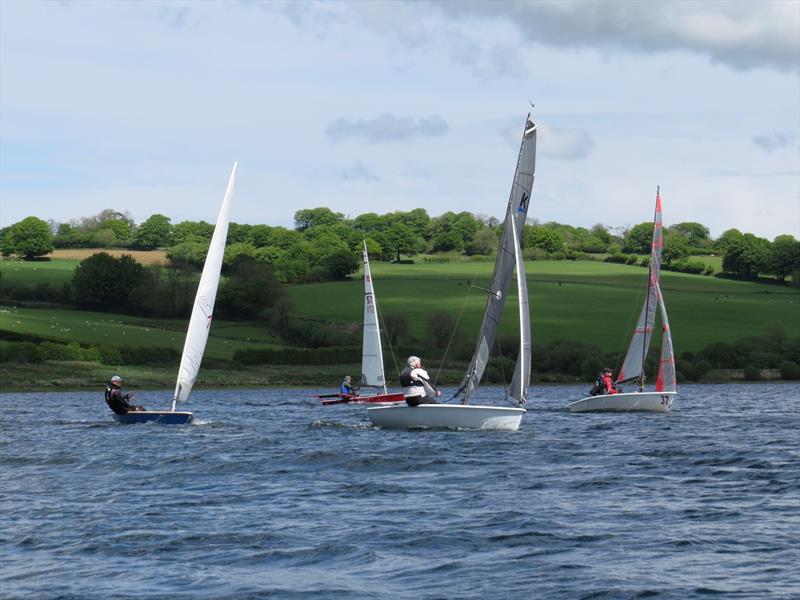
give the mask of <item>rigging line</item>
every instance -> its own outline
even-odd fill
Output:
[[[440,362],[439,368],[434,379],[434,386],[437,382],[439,377],[448,353],[455,336],[463,314],[467,302],[471,293],[471,288],[476,286],[473,285],[477,275],[473,275],[473,279],[469,286],[467,286],[467,294],[466,294],[457,318],[456,324],[455,324],[446,348]]]
[[[384,322],[383,313],[377,309],[377,301],[376,304],[376,310],[382,325],[382,332],[386,340],[395,368],[396,375],[399,377],[400,372],[393,347]],[[384,388],[386,382],[384,376]]]

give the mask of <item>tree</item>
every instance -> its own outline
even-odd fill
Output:
[[[490,255],[497,250],[499,240],[493,228],[485,227],[478,230],[472,235],[472,239],[467,246],[466,251],[467,255]]]
[[[403,313],[388,313],[383,315],[383,331],[390,346],[395,346],[409,337],[409,320],[407,314]]]
[[[172,244],[173,228],[170,218],[160,214],[154,214],[141,224],[136,231],[134,239],[136,247],[149,250],[160,247],[167,247]]]
[[[591,229],[592,235],[599,239],[606,246],[612,242],[612,237],[607,228],[602,223],[596,223]]]
[[[426,334],[427,340],[434,348],[445,349],[448,345],[455,332],[457,323],[451,312],[444,310],[435,310],[428,314],[426,321],[427,325],[426,330]]]
[[[714,244],[714,248],[719,254],[724,255],[731,243],[742,238],[743,234],[737,229],[734,228],[724,231]]]
[[[643,222],[628,230],[623,237],[622,251],[625,253],[649,254],[652,246],[653,230],[653,222]]]
[[[776,279],[781,282],[785,281],[786,277],[796,271],[800,270],[800,242],[790,235],[782,235],[775,238],[770,247],[767,260],[766,272],[776,275]]]
[[[330,209],[325,207],[320,207],[312,209],[304,209],[296,211],[294,216],[295,228],[298,231],[303,231],[310,227],[317,225],[329,225],[344,220],[344,215],[340,213],[334,212]]]
[[[214,225],[203,221],[184,221],[174,226],[173,233],[173,243],[178,244],[189,241],[205,241],[207,246],[214,232]]]
[[[95,305],[113,308],[122,308],[135,306],[138,302],[138,296],[146,279],[144,267],[128,255],[124,255],[119,258],[115,258],[104,252],[100,252],[85,259],[76,267],[72,280],[72,285],[78,304]]]
[[[665,235],[664,247],[662,253],[662,257],[665,264],[670,265],[672,263],[688,256],[690,252],[688,240],[683,235],[679,234]]]
[[[2,254],[15,254],[27,260],[52,252],[54,248],[52,232],[48,223],[34,216],[30,216],[8,228],[2,238]]]
[[[769,242],[762,238],[758,238],[751,234],[745,234],[740,237],[732,239],[727,245],[727,249],[723,258],[723,270],[744,277],[755,277],[766,269],[769,256]]]
[[[249,256],[239,254],[231,267],[231,273],[221,286],[219,292],[218,306],[221,313],[230,318],[245,319],[253,319],[257,317],[266,309],[272,306],[285,296],[285,292],[275,276],[270,266],[259,262]]]
[[[565,249],[565,243],[563,235],[554,229],[549,227],[539,226],[526,227],[524,233],[524,241],[526,247],[535,247],[550,253],[562,251]]]
[[[708,247],[711,242],[709,229],[701,224],[696,222],[683,222],[671,226],[667,229],[671,232],[679,234],[686,238],[689,246],[697,248]]]

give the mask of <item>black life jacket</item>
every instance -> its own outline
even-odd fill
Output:
[[[589,394],[593,396],[605,394],[605,387],[603,381],[603,376],[601,373],[598,377],[593,387],[591,389]]]
[[[123,401],[122,395],[120,390],[119,400],[113,400],[112,393],[113,387],[107,384],[105,394],[105,400],[107,404],[112,411],[117,414],[126,414],[129,410],[123,406],[122,399]]]
[[[416,380],[412,378],[411,373],[414,368],[408,366],[404,369],[403,369],[399,377],[401,387],[407,387],[414,386],[419,384]]]

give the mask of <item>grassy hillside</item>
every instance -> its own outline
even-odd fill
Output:
[[[526,263],[535,344],[545,344],[554,339],[586,340],[611,353],[624,348],[643,296],[647,270],[641,267],[589,261],[538,261]],[[677,352],[697,350],[714,341],[731,341],[748,335],[761,335],[780,325],[788,336],[800,336],[800,290],[784,286],[663,272],[662,286],[670,317]],[[374,262],[372,268],[381,313],[400,312],[409,315],[413,336],[424,340],[428,314],[435,310],[446,310],[456,316],[464,307],[459,329],[462,340],[471,341],[478,331],[486,293],[467,284],[472,281],[479,287],[487,287],[494,263],[466,261],[442,264],[430,263],[403,265]],[[180,320],[152,320],[101,313],[43,309],[6,309],[14,312],[0,314],[0,329],[39,335],[60,340],[97,344],[182,347],[186,323]],[[295,315],[338,323],[360,323],[362,316],[362,284],[358,275],[350,281],[290,286]],[[4,280],[32,284],[45,281],[58,284],[69,280],[79,258],[58,258],[51,261],[3,261],[0,266]],[[214,322],[208,356],[229,359],[235,349],[275,344],[276,340],[259,327],[243,324]],[[509,316],[516,308],[516,292],[512,285],[507,306]],[[501,332],[513,335],[516,329],[512,318],[504,321]]]
[[[647,271],[642,267],[587,261],[536,261],[526,263],[534,343],[545,344],[554,339],[587,340],[610,352],[623,349],[644,295]],[[797,289],[774,285],[666,272],[662,275],[662,287],[670,318],[676,351],[697,350],[713,341],[730,341],[749,335],[762,335],[779,323],[790,336],[800,336],[800,293]],[[409,316],[413,335],[423,338],[430,311],[444,309],[457,316],[463,305],[464,311],[459,330],[469,340],[477,333],[485,301],[485,293],[466,284],[475,277],[475,286],[488,287],[493,263],[461,263],[402,265],[378,263],[372,265],[374,283],[382,313],[403,312]],[[339,322],[358,322],[361,318],[361,281],[292,286],[289,291],[298,314]],[[501,331],[513,335],[516,326],[511,319],[505,319]],[[510,289],[507,310],[516,310],[516,290]]]
[[[188,320],[147,319],[106,313],[70,310],[2,307],[0,311],[0,330],[37,336],[56,341],[77,342],[82,344],[139,347],[171,347],[180,352],[183,346]],[[274,337],[261,327],[221,321],[216,321],[213,325],[206,352],[207,356],[214,358],[231,359],[235,350],[255,347],[276,346]]]

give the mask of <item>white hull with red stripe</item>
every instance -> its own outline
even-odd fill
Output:
[[[677,392],[654,392],[626,393],[592,396],[571,403],[566,406],[572,412],[666,412],[670,411],[673,401],[677,396]]]

